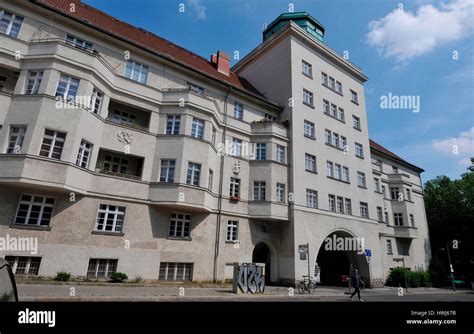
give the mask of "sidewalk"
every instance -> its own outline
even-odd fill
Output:
[[[297,290],[284,287],[267,286],[264,295],[238,295],[233,293],[231,286],[204,287],[188,286],[139,286],[135,287],[114,285],[101,286],[83,285],[76,285],[72,284],[57,285],[37,284],[18,284],[19,301],[198,301],[289,301],[309,301],[313,300],[326,301],[339,301],[348,299],[348,288],[338,287],[318,287],[314,293],[300,295]],[[380,298],[385,295],[390,296],[397,296],[398,289],[394,287],[379,288],[362,290],[362,296]],[[409,289],[408,293],[404,291],[404,295],[429,295],[454,294],[449,289],[425,288],[418,288],[416,289]],[[458,294],[462,294],[473,290],[457,291]]]

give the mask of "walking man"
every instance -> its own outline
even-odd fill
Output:
[[[351,286],[354,288],[354,292],[351,294],[350,299],[352,302],[354,294],[357,294],[359,301],[363,301],[360,296],[360,287],[363,283],[362,278],[360,277],[358,269],[356,269],[353,274],[351,278]]]

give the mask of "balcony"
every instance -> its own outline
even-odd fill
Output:
[[[19,72],[17,72],[8,68],[4,67],[0,67],[0,93],[8,94],[9,95],[13,94],[19,75]]]
[[[146,111],[130,106],[120,102],[111,100],[109,104],[109,107],[107,120],[112,123],[113,123],[140,131],[144,131],[148,132],[149,128],[150,118],[150,113]]]
[[[95,170],[96,172],[107,175],[135,180],[141,180],[143,167],[144,158],[133,156],[128,154],[124,154],[106,150],[100,149]]]
[[[284,203],[279,203],[267,201],[249,201],[248,206],[248,213],[251,219],[265,220],[272,221],[288,221],[288,206]]]
[[[410,180],[410,176],[407,174],[387,174],[388,180],[391,183],[398,183],[398,184],[406,182],[414,182]]]
[[[417,228],[408,226],[393,226],[394,232],[395,237],[400,238],[416,239],[418,236],[418,232]]]

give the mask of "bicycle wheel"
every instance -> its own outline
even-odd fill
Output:
[[[298,286],[298,290],[300,294],[304,294],[306,289],[306,287],[304,283],[305,282],[300,282]]]
[[[308,293],[310,294],[315,291],[316,287],[314,283],[313,282],[309,282],[308,285]]]

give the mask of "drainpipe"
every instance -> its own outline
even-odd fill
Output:
[[[218,208],[216,228],[216,233],[215,246],[214,259],[213,278],[213,282],[217,283],[218,260],[220,243],[220,232],[221,224],[222,208],[222,204],[223,182],[224,162],[225,152],[221,152],[220,165],[219,181],[218,202]],[[223,124],[224,122],[222,141],[222,148],[225,148],[226,135],[227,131],[227,121],[228,99],[232,88],[229,84],[225,98],[224,107],[224,113]]]

